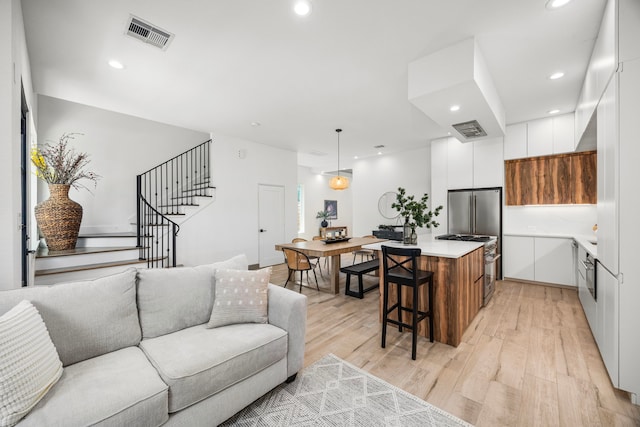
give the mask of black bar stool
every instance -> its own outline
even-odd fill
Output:
[[[382,245],[383,259],[384,287],[382,331],[382,348],[385,348],[387,323],[398,325],[400,333],[404,327],[412,330],[412,359],[416,360],[417,329],[418,323],[426,318],[429,318],[429,341],[434,342],[433,307],[433,272],[418,269],[418,259],[422,253],[420,248],[401,248]],[[428,287],[428,312],[418,310],[419,296],[419,287],[426,283]],[[413,288],[411,309],[402,305],[402,285]],[[389,283],[395,283],[397,291],[397,303],[389,308]],[[402,321],[402,311],[413,313],[411,325]],[[397,309],[398,320],[389,319],[388,315]],[[398,261],[393,257],[404,257],[404,261]]]

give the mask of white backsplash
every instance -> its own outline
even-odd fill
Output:
[[[597,210],[596,205],[570,205],[550,206],[505,206],[503,212],[503,234],[537,234],[582,235],[593,234],[592,228],[597,222]]]

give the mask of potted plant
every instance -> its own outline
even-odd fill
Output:
[[[63,250],[74,249],[76,244],[82,216],[82,207],[68,197],[70,187],[87,189],[80,181],[86,179],[96,184],[100,176],[85,169],[89,162],[87,153],[76,153],[74,149],[68,147],[68,141],[75,138],[76,133],[64,133],[56,144],[47,143],[42,147],[33,147],[30,154],[31,160],[36,169],[36,176],[48,183],[50,195],[48,199],[35,206],[35,214],[37,223],[47,243],[49,250]]]
[[[330,213],[329,212],[325,210],[326,211],[319,211],[317,214],[316,219],[322,219],[321,226],[321,227],[326,228],[328,225],[327,219],[330,217]]]
[[[439,206],[433,211],[429,210],[427,203],[429,197],[426,192],[421,199],[416,200],[414,195],[407,196],[405,188],[399,187],[396,197],[396,201],[392,205],[405,220],[404,229],[404,238],[403,242],[406,244],[416,244],[417,240],[416,227],[425,227],[430,228],[440,226],[432,217],[438,216],[443,207]]]

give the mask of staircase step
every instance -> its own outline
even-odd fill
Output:
[[[180,212],[170,213],[168,212],[159,212],[164,216],[184,216],[187,214]],[[147,213],[147,217],[150,217],[161,216],[157,214],[152,212],[151,213]]]
[[[116,233],[92,233],[82,234],[78,237],[77,248],[100,247],[118,247],[135,246],[137,241],[136,232],[118,232]]]
[[[35,271],[35,285],[48,285],[70,281],[93,279],[124,271],[130,268],[147,268],[147,260],[131,259],[130,260],[116,261],[99,263],[77,266],[39,270]],[[159,261],[167,258],[156,258],[152,261]]]
[[[72,250],[58,251],[49,251],[46,249],[39,250],[36,256],[36,271],[45,270],[56,268],[64,268],[108,262],[116,262],[138,258],[139,250],[136,246],[126,246],[124,247],[78,247]]]
[[[185,193],[202,192],[203,190],[216,189],[216,187],[212,187],[208,186],[207,187],[203,187],[186,190],[181,191],[181,193]],[[198,197],[211,197],[213,196],[207,195],[198,195]],[[194,197],[197,195],[193,195]]]

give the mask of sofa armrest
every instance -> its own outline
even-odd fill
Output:
[[[307,300],[306,296],[272,284],[270,283],[268,289],[268,319],[270,324],[281,328],[288,332],[287,369],[287,376],[289,377],[295,374],[302,369],[304,362],[305,334],[306,330]]]

